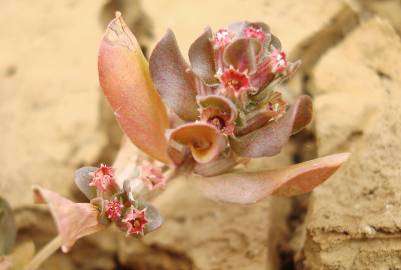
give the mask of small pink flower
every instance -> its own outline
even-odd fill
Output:
[[[95,171],[88,174],[92,177],[92,181],[88,184],[91,186],[96,186],[97,189],[101,191],[105,191],[109,188],[114,187],[115,183],[114,176],[114,172],[113,168],[110,167],[103,164],[101,164],[101,166]]]
[[[244,73],[238,71],[231,67],[227,70],[226,70],[221,74],[220,79],[225,88],[229,88],[233,89],[236,93],[243,91],[241,90],[246,90],[250,88],[251,87],[249,77]]]
[[[166,177],[163,173],[159,167],[153,166],[150,162],[146,161],[141,167],[140,165],[140,179],[142,179],[147,185],[150,191],[158,188],[162,188],[166,185],[166,181],[167,181]]]
[[[259,40],[263,43],[266,39],[266,34],[262,29],[258,29],[251,26],[250,26],[246,28],[245,28],[244,32],[246,37],[251,38],[255,38]]]
[[[147,209],[139,210],[138,210],[132,207],[122,221],[122,222],[126,224],[127,228],[127,236],[130,235],[134,234],[138,235],[141,234],[141,236],[144,232],[144,227],[148,222],[145,215],[145,210]]]
[[[109,219],[114,220],[119,220],[121,217],[121,213],[123,206],[123,204],[116,198],[112,199],[114,200],[108,202],[106,205],[106,214]]]
[[[231,41],[233,37],[233,33],[232,33],[225,29],[219,29],[215,34],[215,36],[214,41],[217,47],[224,47]]]
[[[287,68],[287,63],[286,56],[285,52],[281,51],[277,49],[274,49],[271,54],[270,57],[271,65],[273,74],[274,73],[283,73]]]

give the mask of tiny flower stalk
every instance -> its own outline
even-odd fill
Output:
[[[186,62],[181,53],[173,32],[169,29],[154,48],[147,62],[134,35],[130,31],[118,11],[115,18],[109,24],[100,44],[98,62],[99,82],[127,139],[121,148],[113,167],[102,164],[98,167],[83,167],[75,172],[75,183],[88,199],[87,203],[75,203],[51,191],[38,187],[33,188],[37,202],[47,202],[60,234],[45,253],[40,253],[39,263],[60,245],[64,252],[68,251],[78,239],[104,229],[113,224],[123,231],[127,236],[140,237],[160,227],[162,219],[156,208],[150,204],[149,200],[163,190],[169,181],[182,174],[210,198],[215,200],[243,204],[253,203],[272,195],[285,196],[294,196],[311,191],[330,177],[349,158],[349,153],[342,153],[319,158],[284,168],[249,172],[236,165],[245,164],[249,159],[277,155],[292,136],[311,122],[313,110],[311,98],[305,95],[299,97],[289,106],[275,87],[290,77],[300,65],[300,61],[290,62],[277,37],[273,35],[266,24],[258,22],[237,22],[215,32],[209,27],[194,41],[188,52],[190,63]]]

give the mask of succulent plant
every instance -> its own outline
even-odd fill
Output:
[[[289,62],[278,38],[271,33],[269,27],[263,23],[239,22],[213,33],[209,27],[194,41],[189,50],[190,66],[180,52],[174,33],[169,29],[156,45],[150,56],[149,66],[137,41],[118,12],[115,19],[108,26],[99,50],[99,77],[100,83],[121,127],[130,140],[147,155],[177,169],[191,163],[191,175],[187,177],[194,180],[208,196],[218,200],[242,203],[251,203],[273,194],[290,196],[308,192],[328,178],[348,157],[348,153],[336,154],[272,171],[247,172],[236,169],[237,165],[250,159],[276,155],[289,140],[290,136],[302,130],[312,119],[312,99],[305,95],[298,97],[292,105],[288,106],[281,93],[275,90],[277,85],[290,77],[300,65],[300,61]]]
[[[77,239],[105,228],[110,224],[114,223],[129,236],[141,236],[158,228],[162,221],[157,209],[148,202],[149,194],[156,189],[163,189],[169,181],[182,174],[195,184],[210,198],[233,203],[253,203],[271,195],[293,196],[310,191],[330,177],[348,157],[349,153],[334,154],[283,168],[271,170],[246,171],[246,162],[253,158],[273,156],[279,153],[291,136],[304,128],[312,120],[312,102],[310,97],[304,95],[297,98],[292,105],[288,106],[281,93],[276,90],[276,86],[290,77],[300,65],[300,61],[289,62],[278,38],[271,33],[269,27],[263,23],[238,22],[214,33],[209,27],[196,39],[189,49],[190,66],[181,54],[174,34],[170,29],[156,45],[148,62],[143,54],[137,41],[123,20],[119,12],[109,24],[100,45],[98,63],[100,84],[119,124],[130,141],[123,146],[113,167],[105,166],[80,168],[75,175],[75,184],[88,197],[89,203],[75,203],[54,192],[38,187],[34,188],[36,201],[48,203],[59,230],[59,238],[49,249],[52,253],[57,245],[61,245],[64,251],[68,251]],[[132,152],[132,143],[141,150]]]

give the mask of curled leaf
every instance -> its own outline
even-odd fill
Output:
[[[167,153],[167,143],[164,135],[165,129],[169,128],[169,122],[166,110],[160,97],[155,89],[149,74],[148,64],[137,41],[123,20],[121,14],[117,13],[115,19],[110,22],[105,33],[100,45],[98,60],[99,80],[104,93],[107,98],[122,129],[136,146],[152,157],[165,163],[171,163]]]
[[[189,58],[192,68],[193,72],[204,81],[209,84],[217,83],[217,79],[215,77],[216,71],[215,67],[214,52],[213,46],[211,42],[213,35],[209,26],[201,36],[197,38],[191,46],[189,50]]]
[[[267,171],[249,172],[237,172],[219,175],[212,177],[205,177],[193,176],[198,186],[204,193],[208,197],[215,200],[243,204],[254,203],[270,195],[276,195],[293,196],[312,191],[317,186],[325,181],[347,160],[350,155],[349,153],[342,153],[328,156],[293,165],[285,168]]]
[[[266,125],[241,137],[234,137],[230,138],[230,143],[232,148],[239,156],[248,157],[257,157],[272,156],[278,154],[283,146],[288,142],[290,136],[292,135],[293,131],[297,132],[310,122],[312,118],[312,102],[310,97],[304,95],[299,97],[287,113],[282,117],[276,121],[267,123]]]
[[[96,197],[97,193],[96,188],[95,186],[91,186],[89,185],[93,177],[88,174],[97,170],[97,168],[95,167],[83,167],[75,171],[74,178],[75,183],[79,190],[90,200]]]
[[[67,253],[77,240],[85,236],[99,231],[105,228],[105,227],[99,224],[98,219],[99,212],[92,204],[86,203],[75,203],[63,197],[57,193],[46,189],[37,186],[33,187],[35,202],[38,203],[47,203],[57,226],[60,235],[62,239],[62,251]]]
[[[208,95],[206,96],[197,96],[197,101],[199,105],[203,108],[213,108],[217,109],[228,116],[228,122],[234,122],[236,119],[238,115],[237,109],[234,103],[229,99],[223,96],[219,95]]]
[[[257,58],[261,52],[262,46],[260,41],[256,39],[252,38],[239,38],[233,42],[228,45],[224,51],[223,59],[227,66],[232,66],[237,69],[241,71],[247,70],[249,74],[253,74],[257,69]]]
[[[188,146],[191,152],[193,157],[197,162],[202,163],[206,163],[211,161],[217,157],[226,147],[226,142],[224,137],[217,128],[210,124],[202,122],[195,122],[182,125],[176,128],[177,129],[170,130],[168,136],[170,141],[172,140],[180,144]]]
[[[17,230],[15,221],[13,213],[11,208],[7,201],[0,197],[0,252],[0,256],[11,253],[15,245]]]
[[[174,34],[171,30],[169,30],[157,44],[150,57],[150,70],[153,81],[158,91],[170,109],[174,110],[177,115],[186,121],[195,120],[198,115],[196,103],[197,87],[198,79],[187,64],[180,51]]]

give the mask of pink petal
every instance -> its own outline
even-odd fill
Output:
[[[248,157],[257,157],[272,156],[278,154],[283,146],[288,142],[290,136],[292,135],[293,131],[298,131],[310,122],[312,118],[312,102],[310,97],[304,95],[299,97],[295,103],[285,115],[275,122],[270,122],[258,129],[243,136],[230,138],[230,143],[232,148],[239,156]]]
[[[182,56],[173,32],[170,29],[157,44],[150,57],[150,70],[153,81],[158,91],[170,109],[176,112],[178,116],[187,121],[194,120],[197,118],[198,114],[196,100],[197,90],[200,79],[196,77]]]
[[[56,223],[58,230],[63,242],[62,248],[63,252],[68,252],[77,240],[85,236],[99,231],[106,228],[98,223],[98,217],[99,211],[92,205],[88,203],[75,203],[59,195],[59,194],[49,190],[35,186],[33,188],[35,200],[36,203],[47,203],[50,209],[50,211]]]
[[[213,160],[224,150],[226,146],[226,142],[224,137],[214,126],[207,123],[201,122],[195,122],[182,125],[173,130],[169,131],[169,140],[184,145],[188,146],[191,151],[192,155],[197,162],[201,163],[205,163],[209,162]]]
[[[189,50],[189,57],[193,72],[198,76],[204,81],[209,84],[216,83],[217,79],[215,77],[216,70],[215,68],[214,51],[213,46],[211,40],[214,37],[211,30],[209,26],[201,36],[197,38],[191,46]]]
[[[167,143],[164,135],[165,129],[169,128],[169,120],[164,106],[160,97],[154,87],[149,74],[148,64],[134,36],[130,31],[118,12],[115,19],[110,22],[102,40],[100,45],[98,61],[99,77],[100,84],[108,100],[121,127],[133,143],[150,156],[165,163],[171,163],[167,153]]]
[[[215,200],[243,204],[254,203],[270,195],[276,195],[293,196],[312,191],[317,186],[326,180],[347,160],[350,155],[349,153],[342,153],[328,156],[293,165],[289,167],[275,170],[255,172],[242,172],[232,173],[211,177],[194,177],[198,185],[207,197]]]

